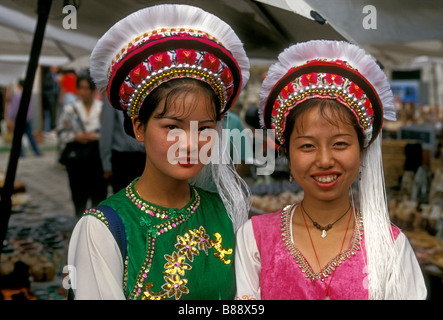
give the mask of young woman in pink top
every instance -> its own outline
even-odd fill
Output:
[[[401,231],[390,223],[386,202],[381,155],[381,132],[383,116],[394,121],[395,115],[390,87],[385,75],[373,59],[361,49],[348,43],[333,41],[311,41],[291,46],[279,55],[279,61],[270,68],[260,93],[261,121],[266,129],[274,129],[276,142],[287,154],[291,176],[304,190],[304,198],[300,203],[290,204],[280,211],[252,218],[238,231],[236,265],[237,299],[425,299],[426,289],[421,271],[409,242]],[[355,181],[358,181],[358,195],[354,200],[352,189]]]

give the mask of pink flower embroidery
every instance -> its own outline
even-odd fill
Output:
[[[272,116],[277,116],[279,108],[280,108],[280,104],[278,100],[276,100],[274,104],[272,112]]]
[[[334,83],[338,85],[342,85],[343,84],[343,80],[342,76],[327,73],[325,77],[326,82],[331,85]]]
[[[159,53],[151,56],[149,57],[149,61],[151,64],[154,70],[156,70],[156,71],[162,68],[163,67],[172,65],[171,64],[171,60],[169,54],[166,52],[162,52],[164,53]]]
[[[374,113],[372,106],[372,105],[369,100],[370,99],[365,99],[365,102],[364,100],[363,105],[366,109],[367,114],[370,116],[372,116]]]
[[[318,59],[313,59],[308,61],[307,60],[307,64],[316,63],[322,62]]]
[[[295,89],[293,83],[291,82],[289,82],[282,90],[280,94],[284,99],[287,99],[289,95],[290,94],[294,93]]]
[[[230,72],[229,68],[225,67],[220,77],[221,77],[221,79],[225,85],[229,85],[233,81],[233,77],[231,71]]]
[[[145,79],[149,74],[149,72],[144,64],[145,63],[141,63],[131,71],[129,75],[132,83],[133,82],[136,85],[140,84],[144,78]]]
[[[178,32],[173,35],[184,36],[191,36],[191,34],[187,32]]]
[[[182,64],[186,64],[186,63],[191,65],[195,64],[196,58],[197,60],[197,55],[195,51],[196,50],[179,49],[178,48],[176,52],[177,56],[177,63]]]
[[[364,93],[364,91],[354,83],[352,82],[349,88],[349,92],[353,94],[354,94],[357,99],[361,99]]]
[[[365,99],[363,103],[364,107],[367,108],[372,108],[372,104],[371,104],[369,99]]]
[[[272,111],[272,115],[273,117],[277,116],[278,112],[278,110],[274,108]]]
[[[122,100],[127,101],[129,100],[131,95],[133,94],[134,90],[134,88],[133,87],[126,84],[126,82],[124,82],[120,88],[119,95]]]
[[[287,87],[284,87],[280,93],[280,95],[284,98],[282,99],[286,99],[288,98],[288,94]]]
[[[311,73],[309,74],[304,74],[301,78],[301,82],[303,86],[308,86],[310,84],[316,84],[318,80],[318,76],[317,73]]]
[[[148,39],[148,40],[152,40],[159,39],[164,37],[164,35],[159,33],[158,33],[151,35]]]
[[[206,68],[212,71],[213,72],[217,72],[220,66],[220,62],[217,57],[209,53],[205,53],[204,58],[202,65],[203,68]]]

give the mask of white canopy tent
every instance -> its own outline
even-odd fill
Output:
[[[406,68],[413,65],[416,58],[423,62],[424,56],[438,67],[443,56],[443,2],[435,0],[372,0],[370,8],[365,0],[209,0],[127,0],[123,1],[107,0],[54,0],[46,30],[42,53],[42,64],[61,64],[75,69],[87,67],[89,54],[100,36],[117,21],[129,14],[144,7],[162,3],[186,3],[200,7],[219,16],[233,27],[245,44],[245,48],[252,61],[274,60],[279,52],[292,43],[314,39],[329,39],[346,40],[360,45],[373,54],[387,70],[395,68]],[[25,63],[20,56],[13,64],[10,55],[29,55],[30,45],[35,25],[37,0],[0,0],[0,66],[6,66],[0,69],[0,85],[4,85],[25,69]],[[62,12],[65,5],[76,5],[76,29],[63,29],[63,21],[67,15]],[[374,29],[365,27],[365,21],[370,23]],[[443,83],[443,79],[435,79],[434,83]],[[6,62],[3,55],[9,55]],[[437,70],[435,74],[442,73]]]
[[[84,1],[74,0],[66,1],[54,0],[46,29],[42,52],[42,56],[67,58],[70,67],[84,67],[97,40],[116,22],[132,12],[147,6],[164,3],[186,3],[197,6],[213,13],[232,25],[243,41],[249,57],[255,61],[261,61],[265,59],[275,59],[278,53],[290,43],[316,38],[337,39],[345,39],[329,25],[321,25],[314,21],[289,11],[257,1],[249,0],[184,0],[179,1],[163,0],[127,0],[123,1],[95,0]],[[35,25],[37,0],[0,0],[0,54],[29,54],[30,46]],[[65,3],[77,5],[76,22],[77,29],[63,29],[63,20],[67,15],[62,12]]]

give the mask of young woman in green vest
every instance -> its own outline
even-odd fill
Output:
[[[76,299],[233,299],[235,295],[235,279],[234,268],[235,232],[248,216],[247,189],[228,160],[221,134],[224,115],[233,103],[249,77],[249,63],[241,42],[230,27],[218,18],[198,8],[185,5],[159,5],[135,12],[117,23],[99,40],[91,56],[91,74],[100,89],[106,90],[111,105],[125,113],[127,132],[145,144],[146,162],[143,174],[123,189],[100,204],[111,208],[121,220],[126,235],[124,248],[119,247],[118,236],[113,235],[110,229],[113,223],[99,207],[87,210],[74,229],[70,242],[68,263],[75,267],[75,277],[71,277]]]

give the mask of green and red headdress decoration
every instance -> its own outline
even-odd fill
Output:
[[[91,74],[99,89],[105,90],[113,107],[126,111],[130,117],[138,114],[144,100],[153,90],[166,81],[179,78],[194,78],[208,83],[218,96],[221,104],[220,108],[223,114],[230,108],[249,77],[249,62],[241,42],[229,25],[217,17],[198,8],[186,5],[159,5],[137,11],[115,24],[98,42],[91,55]]]
[[[316,40],[291,46],[279,55],[279,61],[271,66],[261,88],[260,95],[261,124],[267,129],[275,129],[275,139],[278,144],[283,145],[285,141],[283,133],[285,129],[287,116],[292,109],[305,100],[315,98],[335,99],[351,110],[356,117],[365,135],[365,148],[377,137],[382,125],[383,115],[386,119],[395,120],[393,97],[388,80],[383,72],[372,57],[356,46],[345,42]]]

